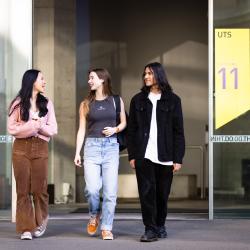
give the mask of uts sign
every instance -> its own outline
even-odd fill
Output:
[[[250,29],[215,29],[215,102],[215,129],[219,128],[241,115],[250,109],[250,65],[249,58],[250,46],[249,41]]]

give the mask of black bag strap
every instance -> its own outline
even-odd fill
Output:
[[[114,100],[116,109],[116,124],[118,125],[120,122],[120,115],[121,109],[120,100],[120,96],[118,95],[113,95]]]
[[[113,95],[114,100],[115,102],[116,110],[117,114],[119,112],[120,113],[121,112],[120,103],[120,96],[118,95]]]

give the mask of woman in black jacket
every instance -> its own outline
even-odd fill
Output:
[[[146,64],[143,74],[143,79],[144,85],[140,92],[131,99],[128,127],[128,151],[131,168],[135,168],[137,180],[143,220],[145,227],[145,231],[140,240],[143,242],[148,242],[155,241],[159,238],[166,238],[167,234],[165,226],[165,222],[167,214],[167,203],[173,176],[173,171],[180,170],[185,149],[185,144],[181,103],[180,98],[172,92],[172,89],[167,80],[163,66],[159,62]]]

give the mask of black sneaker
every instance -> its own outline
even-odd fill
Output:
[[[158,238],[167,238],[167,232],[165,226],[160,226],[159,225],[157,234]]]
[[[151,230],[146,230],[144,234],[144,235],[141,236],[140,241],[143,242],[151,242],[156,241],[158,240],[157,235],[156,233]]]

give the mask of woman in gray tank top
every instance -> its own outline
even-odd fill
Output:
[[[81,102],[79,113],[80,117],[80,121],[76,144],[76,152],[74,161],[75,165],[81,167],[81,159],[80,152],[85,138],[84,151],[84,176],[86,185],[85,188],[85,194],[88,201],[90,218],[86,228],[89,235],[95,235],[97,231],[99,224],[101,224],[101,232],[103,240],[113,240],[112,228],[117,196],[118,178],[119,154],[119,145],[117,141],[116,133],[122,130],[126,127],[126,119],[123,100],[121,100],[120,124],[116,125],[116,111],[111,86],[111,80],[109,72],[105,69],[99,69],[89,70],[89,78],[88,82],[90,89],[88,96]],[[100,193],[101,187],[103,191],[102,195],[103,199],[102,208],[100,206]]]

